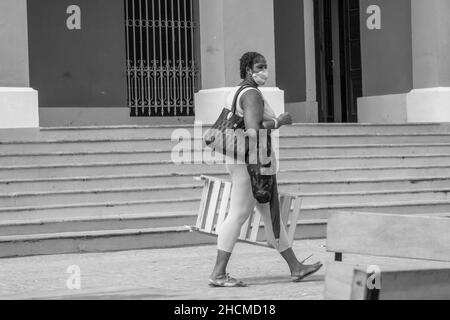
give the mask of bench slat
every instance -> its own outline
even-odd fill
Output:
[[[207,232],[213,232],[212,227],[213,229],[214,219],[216,214],[219,196],[219,193],[221,189],[222,183],[219,181],[214,181],[213,184],[212,191],[207,212],[207,216],[205,225],[204,230]]]
[[[288,238],[291,244],[293,243],[297,226],[298,220],[300,214],[302,202],[302,198],[298,197],[294,200],[294,207],[293,211],[290,216],[290,224],[288,230]],[[287,223],[286,226],[288,226]]]
[[[351,253],[365,255],[443,261],[450,261],[450,219],[435,217],[420,217],[408,215],[372,214],[361,213],[341,212],[332,214],[328,221],[327,234],[327,250],[333,252]]]
[[[221,225],[224,221],[228,210],[231,191],[231,183],[227,182],[224,182],[224,185],[222,195],[220,202],[220,204],[218,216],[216,226],[216,233],[217,233]]]
[[[196,224],[196,227],[201,230],[203,227],[204,223],[205,214],[207,210],[207,205],[209,202],[209,198],[211,182],[210,180],[204,180],[204,185],[199,212]]]
[[[262,218],[260,213],[256,212],[255,212],[252,229],[249,240],[252,242],[256,242],[257,241],[260,228],[261,220]]]
[[[280,198],[280,209],[281,221],[282,221],[286,224],[287,219],[291,210],[293,197],[290,195],[281,195]]]
[[[247,238],[248,233],[250,228],[251,228],[253,217],[255,213],[254,211],[253,211],[242,227],[241,232],[239,238],[242,240],[246,240]]]

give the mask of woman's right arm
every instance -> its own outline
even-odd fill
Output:
[[[240,100],[240,105],[244,112],[244,116],[245,126],[246,130],[253,129],[257,132],[259,129],[264,129],[263,125],[264,107],[264,102],[260,94],[255,90],[249,90],[243,94]]]

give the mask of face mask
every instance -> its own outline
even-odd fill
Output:
[[[254,81],[260,86],[263,86],[267,81],[269,76],[268,71],[269,70],[264,70],[266,71],[261,71],[258,73],[254,73],[253,76]]]

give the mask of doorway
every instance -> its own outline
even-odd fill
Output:
[[[336,123],[357,122],[357,98],[362,96],[361,50],[360,33],[360,23],[359,0],[314,0],[314,12],[315,30],[317,98],[319,106],[319,122]]]

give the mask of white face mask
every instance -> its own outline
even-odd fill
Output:
[[[263,86],[267,82],[269,75],[267,68],[265,71],[261,71],[258,73],[254,73],[253,76],[254,81],[260,86]]]

